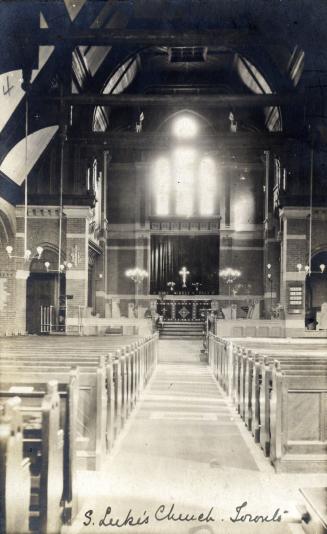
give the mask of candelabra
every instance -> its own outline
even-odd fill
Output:
[[[202,284],[198,282],[193,283],[191,284],[195,289],[196,293],[198,293],[199,289],[199,288]]]
[[[174,286],[175,288],[176,283],[172,281],[169,281],[167,284],[167,286],[170,288],[171,294],[174,290]]]
[[[148,273],[144,270],[137,267],[134,267],[136,268],[126,270],[125,275],[132,280],[135,284],[135,298],[134,309],[136,312],[136,317],[138,317],[138,311],[137,304],[139,292],[139,287],[142,283],[144,279],[148,277]]]
[[[219,271],[219,275],[224,281],[228,286],[228,299],[230,311],[231,314],[231,287],[234,282],[241,276],[241,272],[238,270],[229,267]]]

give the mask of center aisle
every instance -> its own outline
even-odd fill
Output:
[[[81,512],[71,528],[64,530],[70,533],[118,532],[191,534],[240,532],[253,533],[259,532],[279,534],[293,532],[302,532],[301,528],[275,522],[262,524],[234,523],[229,518],[236,518],[236,508],[247,500],[248,506],[243,508],[242,513],[273,516],[276,509],[280,508],[281,515],[288,520],[297,513],[290,505],[294,494],[291,488],[285,488],[282,476],[278,480],[267,460],[264,471],[253,455],[238,423],[238,417],[226,398],[220,391],[207,365],[199,361],[201,341],[159,341],[159,364],[133,415],[127,424],[103,473],[84,473],[80,478],[84,495],[92,493],[84,503]],[[210,515],[215,521],[202,522],[196,521],[184,522],[168,519],[157,521],[168,514],[174,503],[174,514],[207,515],[212,507]],[[138,516],[143,520],[149,515],[149,523],[141,526],[107,526],[110,518],[124,522],[130,509],[136,523]],[[112,512],[106,516],[104,525],[99,526],[99,521],[105,517],[108,505]],[[93,510],[92,514],[84,514],[89,510]]]

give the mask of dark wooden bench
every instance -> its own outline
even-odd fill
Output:
[[[21,401],[17,396],[6,401],[0,405],[0,530],[1,534],[8,534],[27,533],[29,526],[30,493],[31,489],[30,462],[29,458],[23,456],[23,426],[22,415],[19,408]]]
[[[17,346],[1,355],[0,364],[0,399],[4,400],[18,393],[21,397],[20,411],[23,415],[25,447],[30,447],[30,461],[32,472],[31,518],[30,523],[33,529],[41,528],[42,533],[54,532],[62,521],[69,523],[76,514],[78,509],[76,483],[76,471],[78,466],[92,468],[100,467],[119,432],[133,408],[140,393],[149,380],[157,362],[157,334],[137,340],[131,338],[131,343],[119,349],[115,343],[108,345],[115,350],[100,357],[97,349],[76,351],[76,347],[67,348],[65,344],[58,343],[57,351],[45,350],[36,352],[21,350]],[[40,448],[45,446],[48,430],[43,430],[44,424],[51,429],[53,444],[49,458],[52,462],[48,471],[48,479],[44,474],[38,478],[36,474],[37,460]],[[43,399],[51,405],[55,395],[58,415],[51,414],[51,421],[42,418]],[[59,392],[46,393],[46,383],[51,378],[59,384]],[[33,426],[27,415],[31,413],[37,414],[38,422]],[[37,495],[37,481],[42,482],[42,491]],[[45,489],[45,480],[51,481],[51,489]],[[70,390],[72,374],[75,378],[74,389]],[[46,498],[53,499],[54,505],[50,508]],[[53,461],[53,453],[56,460],[56,469],[52,469]],[[59,428],[52,422],[59,418]],[[54,470],[58,478],[53,478]],[[58,458],[61,454],[61,466]],[[44,461],[42,467],[44,473]]]
[[[209,361],[215,376],[225,391],[231,395],[237,410],[256,440],[261,446],[266,456],[269,456],[277,471],[323,471],[327,468],[326,440],[321,429],[323,415],[319,411],[327,408],[317,408],[326,403],[324,393],[318,403],[319,391],[312,386],[319,384],[323,392],[327,381],[327,355],[319,348],[315,350],[300,346],[294,353],[294,347],[282,343],[271,345],[259,342],[256,351],[256,343],[250,342],[251,348],[236,345],[231,341],[209,334]],[[287,413],[290,405],[285,401],[292,392],[281,395],[276,390],[278,372],[283,378],[285,389],[290,381],[298,389],[294,393],[299,399],[306,398],[308,403],[315,402],[318,406],[312,413],[311,426],[315,428],[316,440],[305,440],[305,431],[300,432],[301,425],[296,419],[296,415],[301,416],[301,411],[282,419],[283,427],[276,415]],[[289,442],[285,436],[294,434],[298,431],[298,443]],[[303,404],[302,415],[305,421],[306,410]],[[306,379],[310,387],[308,392],[305,388]]]
[[[56,381],[49,381],[45,392],[35,392],[33,387],[29,392],[27,387],[23,388],[16,392],[14,387],[11,391],[1,393],[2,400],[7,397],[6,393],[14,395],[20,394],[21,402],[19,409],[22,415],[23,449],[23,456],[29,459],[30,467],[30,492],[29,515],[29,530],[50,534],[59,533],[62,522],[63,504],[62,500],[64,488],[63,478],[64,450],[64,431],[60,426],[60,401]]]
[[[327,411],[327,371],[316,371],[312,369],[301,372],[295,369],[283,369],[278,361],[273,370],[273,380],[270,415],[270,459],[277,471],[290,472],[327,472],[327,442],[325,418]]]
[[[40,373],[50,373],[55,378],[63,378],[63,374],[68,375],[71,366],[80,366],[80,406],[77,427],[79,436],[77,440],[78,458],[80,468],[99,468],[119,431],[122,427],[135,404],[136,398],[147,382],[156,364],[157,352],[156,348],[157,334],[135,341],[131,344],[116,350],[108,356],[101,356],[96,352],[89,351],[79,354],[67,352],[65,345],[54,353],[39,353],[33,356],[33,364],[38,364],[36,371],[38,377],[41,378]],[[0,361],[1,374],[6,377],[6,382],[10,383],[18,374],[23,377],[31,366],[31,359],[24,353],[17,350],[3,356]],[[114,364],[115,358],[118,358],[119,379],[115,381]]]
[[[78,497],[76,478],[77,465],[76,458],[76,428],[78,404],[79,386],[79,375],[78,370],[69,371],[69,382],[58,384],[58,391],[60,402],[60,429],[62,429],[64,437],[63,454],[63,491],[62,495],[63,513],[63,521],[69,523],[76,514],[78,506]],[[36,399],[41,399],[45,394],[47,387],[47,383],[39,381],[39,377],[34,374],[30,374],[24,373],[24,381],[17,386],[18,381],[16,378],[16,386],[12,386],[3,382],[1,384],[0,398],[4,399],[15,395],[19,395],[22,402],[22,410],[27,405],[40,402]]]
[[[90,469],[99,469],[104,460],[106,452],[106,414],[107,404],[106,373],[105,366],[98,366],[98,362],[91,365],[80,367],[78,386],[79,391],[78,398],[78,414],[76,424],[76,431],[77,437],[75,445],[77,450],[77,461],[79,468]],[[71,368],[53,364],[35,366],[17,361],[12,364],[0,365],[0,387],[3,391],[5,385],[32,383],[30,382],[45,383],[52,378],[62,385],[69,384]]]

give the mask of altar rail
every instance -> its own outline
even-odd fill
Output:
[[[281,320],[247,319],[234,319],[230,320],[216,320],[216,335],[229,338],[258,337],[278,338],[285,337],[285,323]]]

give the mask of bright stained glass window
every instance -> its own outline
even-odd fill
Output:
[[[160,216],[183,216],[187,217],[194,216],[215,216],[216,208],[217,180],[217,170],[215,161],[211,158],[207,156],[199,156],[198,152],[193,148],[185,147],[178,147],[173,151],[171,155],[160,157],[155,164],[154,189],[154,201],[155,215]]]
[[[175,205],[175,209],[176,215],[190,216],[194,211],[194,179],[195,155],[193,149],[185,148],[179,148],[174,152],[173,161],[173,168],[175,188],[175,196],[176,200]]]
[[[216,168],[214,160],[208,157],[204,157],[200,162],[199,169],[199,211],[200,215],[207,216],[213,215],[215,210],[216,177]]]
[[[156,164],[156,175],[155,179],[156,191],[156,214],[162,216],[169,215],[170,211],[170,202],[171,180],[170,163],[167,158],[160,158]]]

